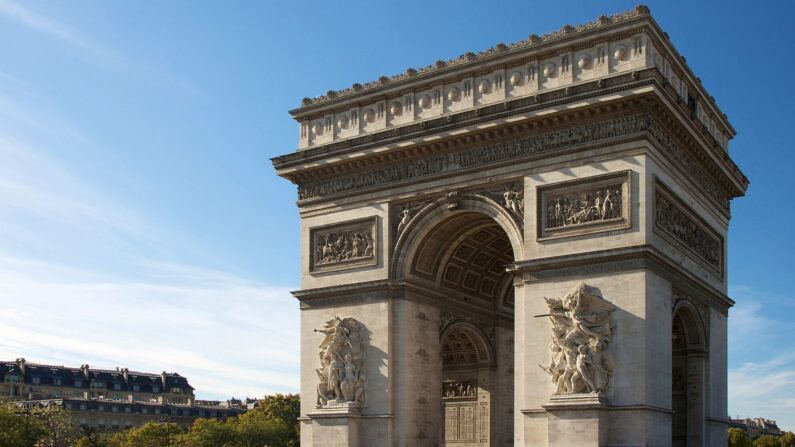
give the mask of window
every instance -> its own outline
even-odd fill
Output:
[[[112,409],[112,412],[118,412],[118,407],[119,406],[113,405],[111,409]]]
[[[125,428],[128,429],[132,427],[132,422],[130,420],[126,420],[125,423]]]
[[[157,386],[153,386],[152,389],[152,393],[159,393],[159,387]]]
[[[172,387],[171,389],[171,393],[176,394],[180,394],[181,392],[181,388],[177,387]]]
[[[81,403],[80,406],[80,410],[86,410],[87,408],[87,404],[83,403]]]
[[[130,413],[131,411],[131,407],[129,406],[125,406],[125,411],[126,413]]]
[[[82,398],[82,393],[78,391],[72,393],[72,397],[78,398]]]
[[[121,390],[121,384],[117,383],[114,383],[113,385],[113,389],[116,390]]]
[[[122,395],[120,394],[113,394],[113,400],[122,400]]]
[[[76,387],[82,387],[82,380],[74,380],[73,382],[73,386]]]
[[[141,413],[146,414],[148,413],[148,408],[142,408],[141,411]]]
[[[204,413],[204,417],[207,418],[211,417],[210,411],[205,411]]]
[[[105,428],[105,420],[103,419],[98,419],[98,428]]]
[[[54,390],[53,393],[53,395],[57,397],[61,395],[62,393],[62,391],[60,390]]]
[[[104,384],[100,382],[93,382],[92,385],[93,388],[98,389],[102,389],[104,388]]]
[[[33,377],[32,380],[32,384],[40,384],[41,382],[40,378],[38,377]]]
[[[132,390],[136,392],[140,391],[140,386],[136,384],[137,385],[133,385]]]
[[[113,429],[118,429],[119,427],[119,425],[118,420],[114,419],[113,418],[111,425]]]
[[[160,414],[161,411],[160,408],[155,408],[154,413],[155,414]]]
[[[99,405],[98,407],[98,411],[105,411],[105,406],[103,405]]]
[[[67,410],[71,410],[72,408],[73,407],[71,403],[67,403],[66,402],[65,407]]]
[[[10,375],[9,377],[9,381],[12,382],[19,382],[19,375]]]
[[[87,419],[85,418],[81,418],[80,421],[80,425],[85,427],[86,425],[87,427]]]

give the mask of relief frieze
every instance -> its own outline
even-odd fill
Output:
[[[560,237],[630,228],[630,211],[631,171],[624,171],[618,173],[559,183],[538,188],[539,219],[538,232],[539,241],[546,238]]]
[[[351,268],[366,265],[374,265],[376,261],[376,216],[312,229],[310,231],[310,257],[310,271],[314,272],[344,268]]]
[[[634,114],[599,122],[583,124],[545,133],[413,160],[376,169],[366,170],[335,178],[298,185],[298,200],[307,200],[432,176],[491,164],[511,161],[565,149],[576,145],[595,142],[647,132],[657,140],[665,151],[683,167],[714,201],[728,212],[729,198],[707,175],[695,160],[647,113]]]
[[[695,212],[686,205],[658,181],[655,185],[655,230],[664,237],[695,257],[699,261],[714,269],[718,274],[722,274],[723,254],[723,245],[722,238],[709,226],[696,216]]]

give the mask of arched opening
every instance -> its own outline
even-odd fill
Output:
[[[671,385],[672,399],[672,447],[685,447],[702,446],[704,438],[704,429],[705,405],[704,386],[706,375],[706,346],[702,322],[695,308],[689,302],[679,302],[675,308],[672,323],[672,381]]]
[[[514,251],[521,236],[515,221],[498,203],[466,195],[451,208],[442,202],[418,215],[409,231],[400,235],[402,263],[397,265],[396,273],[416,290],[425,290],[439,314],[439,351],[435,366],[437,373],[428,375],[428,388],[438,390],[438,398],[428,408],[438,409],[437,445],[462,447],[498,445],[511,445],[513,429],[513,366],[514,297],[513,276],[507,270],[514,262]]]
[[[441,410],[443,417],[443,445],[479,445],[481,440],[489,438],[490,404],[487,393],[480,393],[479,389],[489,377],[491,368],[491,361],[486,344],[481,335],[473,328],[460,323],[444,332],[441,342],[442,350],[442,387]]]

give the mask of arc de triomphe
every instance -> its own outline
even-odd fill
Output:
[[[583,446],[624,445],[725,446],[727,426],[727,320],[726,243],[731,199],[743,195],[749,183],[729,156],[728,143],[735,130],[643,5],[627,12],[508,45],[446,61],[303,101],[302,107],[290,112],[299,124],[298,151],[272,159],[279,175],[297,184],[301,229],[301,290],[294,293],[301,305],[301,438],[303,446]]]

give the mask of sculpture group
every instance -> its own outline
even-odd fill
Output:
[[[549,316],[553,326],[550,363],[540,367],[552,376],[552,381],[557,386],[554,394],[601,393],[608,389],[614,366],[612,357],[606,350],[611,340],[614,327],[610,314],[615,310],[614,306],[592,291],[582,282],[562,299],[553,299],[545,298],[549,307]]]
[[[591,222],[612,219],[621,217],[621,185],[614,185],[590,191],[572,194],[565,194],[553,197],[547,203],[547,228],[554,228],[571,225],[576,225]]]
[[[319,380],[316,403],[318,407],[339,405],[348,402],[363,403],[365,375],[362,373],[364,350],[360,324],[353,318],[342,319],[336,317],[327,321],[324,328],[314,330],[326,335],[320,346],[320,358],[321,368],[316,370]]]
[[[366,231],[343,231],[345,232],[333,233],[321,238],[319,242],[319,252],[316,259],[316,265],[320,265],[333,263],[373,256],[373,239],[371,234]]]

